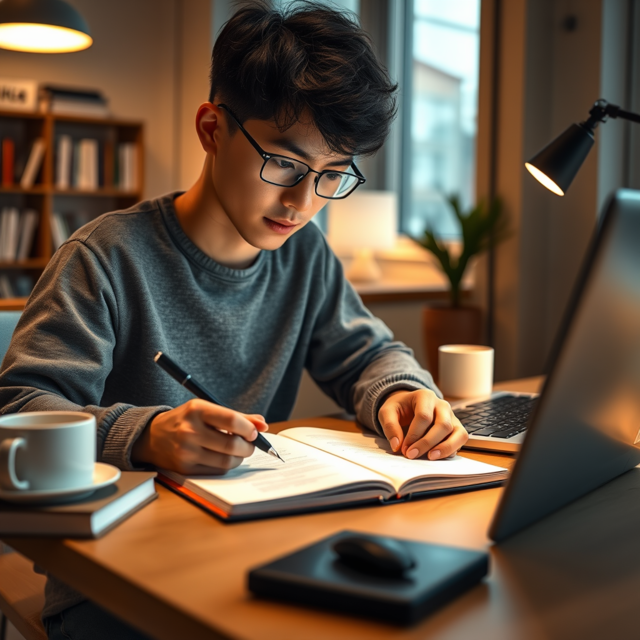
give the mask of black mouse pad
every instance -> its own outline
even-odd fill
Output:
[[[258,596],[329,609],[351,614],[380,619],[400,624],[411,624],[480,581],[488,572],[489,555],[484,552],[430,544],[393,538],[406,548],[416,561],[416,566],[399,577],[380,576],[356,569],[342,563],[331,546],[339,539],[364,532],[342,531],[302,549],[251,570],[248,577],[248,589]]]

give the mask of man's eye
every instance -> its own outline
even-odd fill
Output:
[[[296,167],[295,166],[292,162],[287,160],[283,158],[276,158],[275,160],[279,168],[288,169],[293,169]]]
[[[341,180],[341,174],[339,173],[325,173],[324,175],[326,179],[330,180],[331,181]]]

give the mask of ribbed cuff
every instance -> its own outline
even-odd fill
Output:
[[[362,404],[362,423],[374,429],[379,435],[384,436],[382,426],[378,418],[378,413],[387,396],[391,393],[398,390],[406,390],[411,391],[423,389],[428,389],[434,392],[440,398],[444,397],[434,382],[428,384],[424,381],[411,376],[398,374],[389,376],[378,381],[368,389]]]
[[[138,470],[142,467],[135,467],[131,461],[132,447],[139,436],[153,418],[160,413],[171,410],[171,406],[154,406],[152,407],[132,407],[123,412],[112,425],[105,439],[101,457],[101,461],[115,466],[123,470]]]

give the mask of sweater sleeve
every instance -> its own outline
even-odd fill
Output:
[[[357,294],[345,278],[339,261],[328,248],[328,255],[324,281],[325,285],[323,304],[317,317],[306,365],[310,374],[323,391],[349,412],[355,414],[359,422],[383,435],[382,428],[377,416],[385,397],[390,393],[398,389],[414,390],[427,388],[442,396],[430,373],[422,368],[414,357],[412,350],[402,343],[393,340],[393,334],[381,320],[375,317],[365,308]]]
[[[116,296],[106,273],[95,254],[80,240],[70,240],[57,251],[36,285],[17,326],[0,371],[0,414],[49,410],[84,411],[94,415],[97,423],[97,459],[124,469],[132,469],[131,448],[140,433],[155,415],[171,408],[166,406],[138,407],[123,403],[100,406],[106,379],[112,368],[112,356],[118,328],[118,312]]]

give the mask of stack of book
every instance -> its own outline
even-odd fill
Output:
[[[109,117],[108,101],[99,90],[64,87],[52,85],[42,85],[40,89],[40,110],[44,112],[100,118],[105,118]]]
[[[94,538],[105,534],[156,498],[157,494],[154,482],[156,472],[123,472],[115,484],[99,489],[87,498],[63,504],[39,505],[0,503],[0,535],[25,535]]]
[[[15,207],[4,207],[0,213],[0,262],[9,262],[26,260],[31,253],[36,228],[38,224],[39,216],[38,212],[32,209],[27,209],[21,212]]]
[[[85,138],[74,141],[70,136],[65,134],[58,137],[57,143],[55,169],[55,184],[57,189],[66,189],[73,188],[88,191],[98,190],[102,183],[101,176],[102,172],[99,142],[95,139]]]

